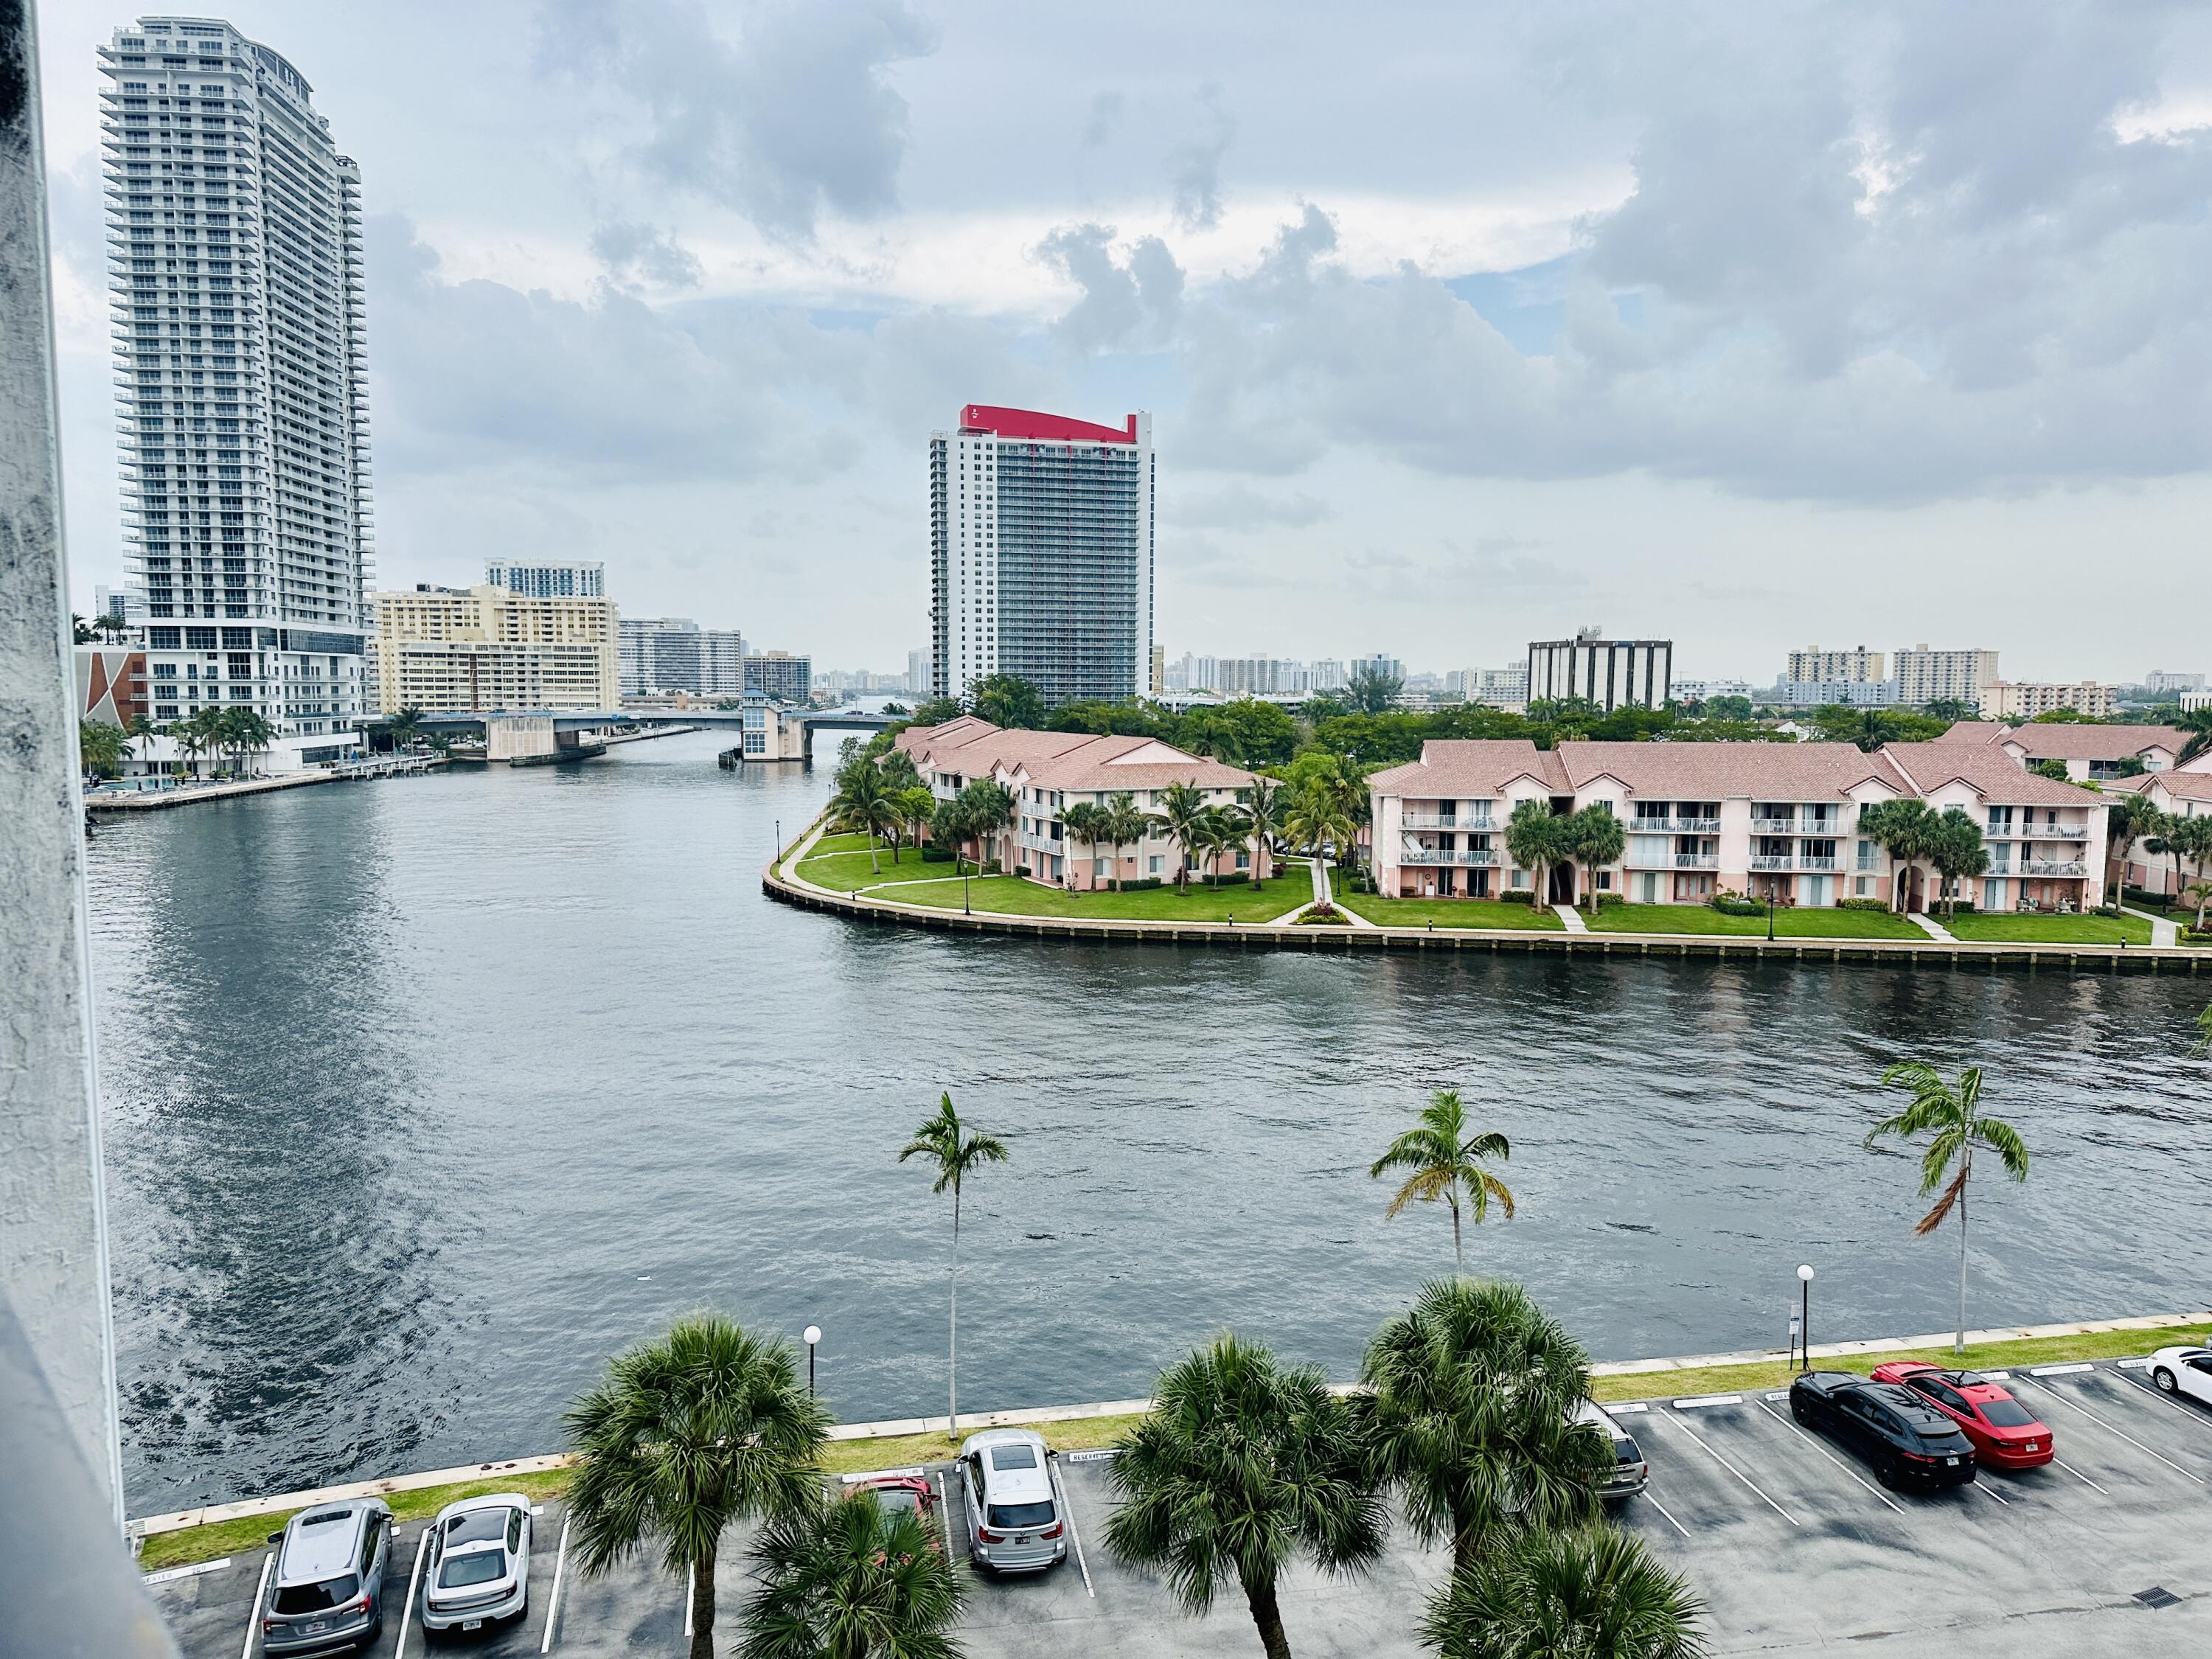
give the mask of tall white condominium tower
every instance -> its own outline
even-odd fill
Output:
[[[1018,675],[1037,685],[1048,704],[1079,699],[1125,699],[1147,689],[1153,634],[1155,467],[1149,414],[1131,415],[1121,429],[1034,411],[969,404],[956,431],[932,435],[933,692],[963,696],[976,680],[998,672]]]
[[[495,557],[487,561],[487,581],[526,597],[539,599],[605,598],[603,564],[598,562],[550,561]]]
[[[213,703],[255,710],[282,732],[322,733],[349,728],[363,713],[364,592],[371,543],[359,171],[312,106],[310,86],[285,58],[215,19],[153,16],[117,31],[100,52],[112,325],[116,356],[126,560],[131,587],[145,597],[153,719],[175,720]]]

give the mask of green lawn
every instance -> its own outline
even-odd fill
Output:
[[[927,863],[914,848],[903,848],[896,865],[890,848],[879,846],[874,857],[878,870],[872,870],[870,855],[866,850],[817,854],[792,866],[794,872],[807,880],[840,891],[885,880],[912,878],[950,873],[951,863]]]
[[[1311,898],[1311,882],[1308,870],[1301,865],[1254,888],[1249,882],[1211,890],[1194,882],[1186,896],[1170,887],[1123,892],[1072,892],[1007,876],[975,877],[968,884],[974,909],[995,914],[1038,916],[1248,923],[1274,921]],[[963,907],[963,883],[956,878],[881,887],[876,896],[903,903],[957,910]]]
[[[2124,915],[2117,919],[2093,915],[2024,915],[2021,914],[1962,915],[1947,920],[1939,908],[1931,910],[1931,918],[1961,940],[2096,945],[2148,945],[2152,939],[2152,924],[2136,917]]]
[[[1392,899],[1371,894],[1346,891],[1340,880],[1336,886],[1340,904],[1380,926],[1411,927],[1428,927],[1529,931],[1564,931],[1564,923],[1547,908],[1477,899]]]
[[[1584,917],[1592,931],[1741,936],[1765,939],[1768,927],[1768,917],[1729,915],[1703,904],[1633,904],[1605,907],[1595,919]],[[1833,938],[1874,938],[1925,940],[1927,935],[1909,920],[1886,913],[1826,908],[1778,908],[1772,916],[1776,939]]]

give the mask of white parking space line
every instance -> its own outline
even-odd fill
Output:
[[[692,1636],[696,1577],[696,1562],[692,1562],[687,1569],[687,1584],[684,1613],[684,1634],[687,1640]]]
[[[2059,1375],[2080,1374],[2094,1370],[2094,1365],[2087,1362],[2074,1362],[2028,1368],[2027,1375],[2032,1378]]]
[[[2100,1415],[2075,1401],[2066,1398],[2062,1392],[2045,1384],[2037,1383],[2040,1389],[2106,1429],[2109,1432],[2141,1450],[2172,1470],[2201,1486],[2206,1484],[2203,1479],[2168,1459],[2124,1431]]]
[[[418,1546],[411,1568],[402,1618],[392,1659],[404,1659],[409,1632],[416,1599],[416,1589],[428,1542],[435,1526],[434,1522],[425,1522],[418,1539]]]
[[[1742,1404],[1742,1395],[1735,1394],[1723,1394],[1674,1400],[1672,1403],[1676,1410]]]
[[[2116,1379],[2148,1395],[2163,1405],[2169,1407],[2201,1428],[2212,1429],[2212,1419],[2201,1415],[2197,1410],[2178,1399],[2167,1395],[2161,1390],[2142,1382],[2132,1377],[2115,1373]]]
[[[1900,1514],[1904,1512],[1901,1507],[1833,1455],[1817,1438],[1791,1419],[1784,1417],[1763,1401],[1759,1401],[1759,1408],[1772,1419],[1806,1440],[1818,1454],[1893,1511]]]
[[[1673,1422],[1741,1482],[1795,1528],[1801,1525],[1797,1519],[1767,1494],[1690,1426],[1685,1419],[1675,1413],[1655,1413],[1655,1418]]]
[[[1090,1575],[1072,1505],[1055,1464],[1050,1470],[1053,1483],[1071,1540],[1074,1547],[1079,1569],[1087,1594],[1091,1599],[1096,1600],[1095,1588]]]
[[[1615,1416],[1648,1413],[1649,1407],[1646,1402],[1637,1401],[1607,1405],[1601,1407],[1608,1415]]]
[[[2006,1506],[2009,1507],[2012,1500],[2006,1498],[1978,1478],[1966,1484],[1969,1489],[1978,1492]]]
[[[1641,1496],[1651,1504],[1685,1539],[1688,1539],[1691,1535],[1688,1530],[1650,1492],[1648,1486]]]
[[[251,1608],[243,1645],[240,1650],[240,1659],[251,1659],[258,1630],[270,1574],[273,1569],[274,1550],[264,1554],[258,1586]]]
[[[2063,1461],[2054,1456],[2053,1462],[2058,1467],[2101,1493],[2106,1493],[2106,1490],[2086,1474]]]
[[[935,1475],[940,1509],[940,1517],[945,1540],[945,1558],[949,1565],[956,1559],[948,1493],[944,1475],[941,1471]]]
[[[564,1586],[565,1559],[569,1534],[570,1515],[565,1514],[557,1548],[554,1579],[549,1599],[545,1626],[540,1649],[541,1655],[549,1653],[553,1644],[559,1616],[561,1595]]]
[[[227,1556],[214,1560],[161,1570],[144,1576],[142,1579],[143,1585],[153,1586],[227,1569],[232,1565],[232,1558]]]

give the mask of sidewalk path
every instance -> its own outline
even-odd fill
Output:
[[[1925,913],[1910,913],[1907,918],[1918,926],[1932,939],[1939,942],[1957,943],[1955,936]]]
[[[2149,922],[2153,927],[2152,944],[2154,947],[2176,947],[2179,944],[2179,924],[2172,919],[2162,919],[2152,914],[2128,906],[2122,906],[2124,913]]]
[[[1571,905],[1554,904],[1550,907],[1561,921],[1566,931],[1571,933],[1588,933],[1589,930],[1579,912]]]

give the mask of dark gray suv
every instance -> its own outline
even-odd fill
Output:
[[[392,1516],[381,1498],[363,1498],[312,1506],[298,1514],[274,1540],[279,1547],[261,1620],[264,1650],[270,1656],[324,1653],[373,1644],[382,1630],[385,1581],[392,1550]]]

